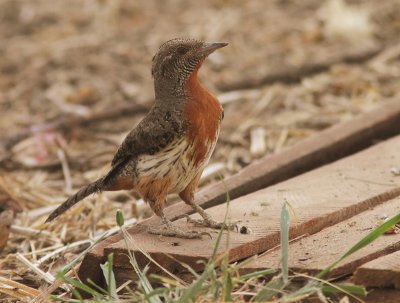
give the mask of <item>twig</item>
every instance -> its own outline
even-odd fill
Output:
[[[47,215],[58,207],[58,205],[50,205],[46,206],[34,209],[27,211],[24,215],[28,218],[32,220],[33,220],[44,215]]]
[[[48,272],[45,272],[43,271],[34,264],[32,263],[20,253],[16,253],[16,258],[28,267],[39,276],[44,279],[44,280],[50,284],[54,283],[56,279],[55,278],[55,277]]]
[[[217,88],[223,91],[246,89],[255,88],[265,85],[277,82],[288,83],[297,83],[303,78],[314,74],[322,72],[330,68],[332,65],[340,63],[347,63],[352,64],[361,63],[371,58],[377,54],[382,50],[382,46],[378,44],[374,44],[373,46],[365,48],[355,53],[336,54],[332,55],[320,62],[313,62],[304,64],[300,66],[294,66],[280,67],[274,70],[266,70],[263,75],[257,76],[250,78],[245,78],[239,79],[230,83],[221,82],[217,83]]]
[[[225,168],[225,163],[219,162],[215,163],[213,163],[207,166],[204,170],[201,176],[200,181],[201,184],[205,182],[215,176],[222,172]]]
[[[70,130],[72,128],[95,122],[111,119],[121,116],[145,112],[149,109],[151,101],[147,101],[142,104],[133,103],[122,104],[113,108],[109,108],[97,111],[87,116],[67,115],[63,114],[55,118],[51,121],[48,121],[31,126],[20,132],[12,135],[0,141],[0,150],[8,150],[13,147],[17,143],[35,133],[38,133],[57,130],[60,131]],[[0,159],[0,161],[4,161],[4,159]]]
[[[44,256],[35,262],[35,266],[39,266],[46,261],[63,252],[67,250],[87,244],[93,242],[90,240],[82,240],[80,241],[74,242],[72,243],[59,248]]]
[[[116,233],[120,230],[120,227],[118,226],[116,226],[104,232],[99,233],[95,235],[95,241],[102,237],[108,237]],[[136,224],[137,220],[136,218],[131,218],[127,220],[126,219],[123,226],[126,227],[130,225]]]
[[[95,245],[100,241],[105,239],[104,238],[107,236],[105,232],[103,234],[97,237],[94,241],[90,241],[91,243],[88,248],[87,248],[76,257],[72,262],[68,264],[61,270],[64,274],[65,277],[69,277],[76,273],[77,270],[80,265],[81,264],[78,264],[83,255],[84,255]],[[32,302],[47,302],[47,297],[54,291],[59,287],[67,289],[70,287],[64,283],[64,279],[56,279],[51,283],[52,284],[42,291],[40,295],[35,298]]]
[[[10,226],[10,232],[12,233],[21,235],[29,237],[36,236],[43,236],[52,237],[52,235],[50,232],[43,230],[38,230],[27,227],[23,227],[19,226],[13,224],[13,225]]]
[[[18,299],[22,299],[28,297],[32,298],[37,296],[41,293],[37,290],[32,288],[25,285],[12,280],[10,280],[0,276],[0,293],[2,292]]]
[[[57,289],[61,287],[62,288],[67,288],[63,279],[58,278],[50,285],[46,288],[41,291],[31,302],[32,303],[48,302],[49,300],[47,299],[49,295]],[[64,277],[71,277],[78,268],[79,264],[74,267],[72,271],[67,272]]]
[[[262,127],[256,127],[251,130],[250,135],[250,152],[252,156],[257,157],[264,155],[266,151],[265,136],[265,129]]]
[[[64,247],[64,245],[60,243],[57,243],[53,245],[48,247],[36,250],[36,253],[39,254],[49,251],[51,251],[55,249],[57,249],[61,247]],[[22,254],[25,256],[29,256],[33,254],[32,252],[26,252]]]
[[[274,149],[274,153],[276,153],[280,151],[284,145],[287,140],[289,134],[289,130],[286,128],[284,128],[281,132],[279,137],[275,145]]]
[[[221,104],[224,105],[235,102],[245,99],[258,99],[262,93],[258,90],[234,90],[236,91],[232,91],[222,94],[218,95],[218,99]]]
[[[25,203],[19,198],[21,197],[16,196],[12,190],[11,192],[9,185],[6,181],[4,177],[0,176],[0,189],[2,189],[4,193],[6,193],[12,200],[16,202],[16,203],[22,211],[25,207],[24,206]],[[0,161],[1,163],[1,158]]]
[[[65,190],[68,194],[69,193],[72,191],[72,186],[71,175],[68,163],[66,158],[65,153],[62,148],[58,148],[57,150],[57,154],[59,159],[61,163],[63,175],[65,180]]]

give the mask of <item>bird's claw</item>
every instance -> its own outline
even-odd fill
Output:
[[[203,235],[204,236],[209,236],[211,240],[213,238],[212,237],[210,233],[206,232],[190,231],[185,231],[174,227],[170,227],[166,226],[165,227],[157,228],[149,228],[148,231],[150,234],[161,235],[161,236],[174,237],[188,239],[201,239]]]
[[[215,229],[221,229],[223,228],[229,230],[235,230],[237,233],[239,230],[238,226],[236,223],[232,223],[228,224],[224,222],[217,222],[211,219],[212,218],[202,219],[194,219],[189,216],[190,215],[185,215],[186,219],[188,223],[191,223],[197,226],[202,226],[209,227]]]

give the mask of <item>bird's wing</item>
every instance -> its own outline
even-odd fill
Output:
[[[147,115],[127,136],[117,151],[112,161],[112,167],[119,166],[124,166],[123,163],[127,163],[129,160],[144,154],[152,155],[164,148],[175,139],[182,135],[184,121],[181,119],[179,111],[169,110],[155,106],[154,106]]]

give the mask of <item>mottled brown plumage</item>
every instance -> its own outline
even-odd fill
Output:
[[[176,230],[163,213],[164,204],[168,193],[177,192],[183,200],[194,208],[204,219],[204,225],[217,228],[222,225],[213,221],[199,206],[194,203],[194,193],[197,187],[201,174],[213,151],[219,134],[220,125],[223,115],[223,111],[217,99],[202,86],[197,77],[198,71],[207,56],[216,49],[228,45],[224,43],[207,43],[192,39],[173,39],[163,44],[153,59],[152,74],[154,78],[155,104],[146,116],[126,137],[113,158],[110,171],[102,178],[84,187],[55,210],[46,221],[51,221],[76,203],[91,194],[99,191],[135,189],[151,207],[156,214],[162,218],[165,224],[165,228],[149,230],[151,233],[191,238],[201,237],[201,234]]]

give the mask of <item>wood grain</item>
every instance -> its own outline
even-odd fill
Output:
[[[228,191],[231,199],[236,198],[277,183],[355,152],[370,145],[377,140],[388,138],[400,132],[400,101],[396,99],[387,102],[381,107],[368,113],[362,114],[350,121],[334,126],[306,139],[291,147],[284,150],[278,154],[267,156],[251,164],[235,175],[228,178],[223,182],[218,182],[202,190],[196,194],[196,202],[204,208],[208,208],[225,202]],[[85,256],[78,274],[84,282],[89,277],[94,280],[98,279],[100,282],[102,276],[99,264],[104,261],[104,248],[120,240],[120,236],[116,235],[98,244]],[[182,202],[180,202],[165,209],[165,213],[172,221],[184,215],[192,213],[192,209]],[[148,226],[155,226],[162,222],[154,216],[131,228],[132,233],[143,231]]]
[[[400,289],[400,250],[391,254],[378,258],[363,265],[357,269],[354,275],[354,282],[358,284],[363,285],[367,287],[395,287],[396,289]]]
[[[307,236],[294,242],[289,245],[289,266],[292,271],[305,273],[313,275],[321,271],[340,258],[344,253],[381,223],[382,216],[400,214],[400,198],[395,198],[373,208],[367,210],[357,215],[325,229],[313,235]],[[369,261],[400,249],[400,234],[388,234],[379,238],[369,245],[348,257],[335,268],[331,271],[330,276],[336,276],[349,275],[359,266]],[[240,269],[245,273],[267,268],[279,268],[280,260],[280,249],[277,248],[259,257],[253,262]],[[400,276],[400,254],[398,267]]]
[[[249,235],[232,232],[225,232],[218,250],[219,255],[229,250],[229,256],[231,260],[239,260],[270,249],[279,243],[279,220],[281,208],[284,201],[288,201],[292,207],[295,213],[290,233],[291,238],[306,234],[313,234],[383,203],[395,197],[400,195],[400,181],[390,172],[390,168],[400,162],[400,135],[354,155],[268,188],[231,201],[230,206],[230,217],[233,222],[238,220],[253,232]],[[137,252],[137,246],[148,253],[166,268],[174,272],[180,271],[181,267],[176,260],[186,263],[198,270],[203,267],[197,261],[209,259],[215,244],[216,231],[204,228],[190,226],[185,220],[179,220],[173,223],[185,229],[189,228],[209,232],[212,236],[212,240],[206,237],[201,240],[190,240],[174,238],[162,238],[149,234],[144,230],[138,231],[137,227],[130,230],[133,241],[130,248]],[[104,256],[114,252],[114,262],[118,276],[118,268],[130,268],[124,241],[119,241],[104,248]],[[220,205],[207,210],[215,219],[222,220],[226,210],[226,205]],[[144,264],[148,262],[142,255],[137,253],[139,263]]]

